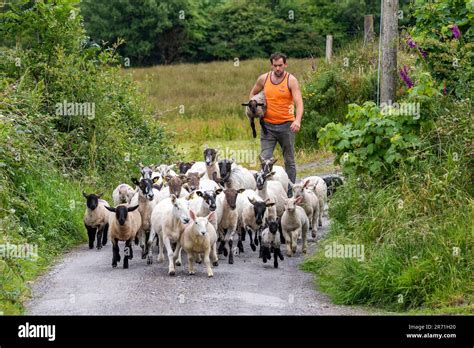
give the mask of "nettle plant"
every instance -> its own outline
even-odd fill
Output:
[[[419,122],[413,115],[400,115],[392,109],[384,113],[374,102],[367,102],[362,105],[350,104],[345,124],[337,123],[330,123],[319,131],[320,143],[328,148],[336,155],[335,162],[342,165],[345,172],[349,174],[368,174],[374,176],[389,176],[402,160],[414,161],[415,157],[410,155],[411,150],[415,150],[421,146],[421,141],[418,134]]]

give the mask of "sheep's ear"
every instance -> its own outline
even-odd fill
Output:
[[[136,205],[132,207],[128,207],[127,210],[128,212],[132,212],[136,210],[139,206],[140,205]]]
[[[197,191],[193,191],[200,197],[203,197],[203,195],[202,191],[198,190]]]
[[[140,161],[138,165],[141,170],[142,168],[143,170],[144,166]]]
[[[174,194],[171,194],[170,199],[171,197],[171,201],[174,205],[175,203],[177,198],[176,197]]]
[[[188,177],[184,174],[179,174],[179,177],[183,183],[186,183],[188,181]]]
[[[310,181],[308,178],[304,183],[303,188],[307,188],[308,184],[309,186]]]
[[[117,210],[115,208],[107,206],[105,206],[106,209],[111,212],[115,212]]]
[[[133,178],[132,177],[131,182],[137,186],[139,186],[140,182],[135,178]]]
[[[260,162],[264,162],[264,159],[260,153],[259,158]]]
[[[233,156],[230,161],[231,165],[232,164],[235,162],[235,158]]]
[[[201,178],[207,173],[203,172],[199,174],[199,178]]]
[[[266,202],[266,207],[270,207],[275,205],[275,202],[271,201],[272,202]]]
[[[88,195],[84,192],[82,192],[82,194],[84,197],[84,198],[88,199]]]
[[[216,211],[212,211],[211,213],[210,211],[210,215],[209,213],[206,218],[207,218],[208,221],[212,223],[213,222],[214,222],[216,217],[215,212]]]
[[[219,188],[215,190],[216,195],[218,195],[224,190],[221,188]]]
[[[204,150],[207,150],[208,149],[208,145],[206,143],[204,146]]]
[[[189,209],[191,210],[189,210],[190,218],[194,221],[196,220],[196,216],[193,210]]]
[[[266,178],[268,178],[272,176],[277,172],[273,171],[271,172],[266,174],[265,177]]]
[[[276,163],[276,162],[279,160],[272,157],[270,160],[272,164],[272,165]]]
[[[252,196],[252,198],[248,197],[249,202],[253,205],[255,204],[255,200]]]
[[[188,196],[186,198],[188,201],[192,199],[194,195],[195,191],[191,191],[193,192],[190,192]]]
[[[248,103],[243,103],[240,105],[244,106],[248,106],[250,104]]]
[[[103,193],[101,193],[96,196],[99,198],[101,198],[103,195]]]
[[[164,176],[164,178],[167,182],[170,181],[171,177],[172,179],[172,176],[168,174]]]
[[[290,181],[289,180],[289,184],[292,189],[294,188],[294,184]]]
[[[155,182],[159,181],[160,177],[158,176],[156,177],[155,177],[152,179],[153,183],[157,183]]]
[[[261,103],[257,103],[257,106],[263,106],[266,104]]]
[[[244,192],[246,189],[244,188],[242,188],[236,191],[239,193],[239,194]]]
[[[303,198],[303,196],[297,196],[299,197],[295,198],[295,203],[297,204],[301,203],[301,202]]]
[[[190,192],[190,189],[188,184],[186,183],[182,185],[182,189],[183,187],[186,191]]]

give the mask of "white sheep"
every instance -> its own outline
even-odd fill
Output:
[[[213,266],[218,266],[218,259],[216,251],[217,234],[211,221],[215,219],[215,212],[212,212],[205,217],[197,217],[191,209],[189,212],[191,218],[191,222],[187,226],[181,234],[179,248],[184,249],[188,257],[188,266],[189,274],[191,275],[195,274],[194,261],[202,257],[207,271],[208,277],[213,277],[213,272],[211,266],[211,260]],[[180,251],[181,250],[176,249],[174,254],[175,260]]]
[[[273,172],[275,173],[267,179],[277,181],[281,183],[285,191],[288,192],[289,188],[289,183],[290,181],[285,169],[282,166],[274,165],[278,160],[272,157],[269,159],[264,159],[260,154],[259,158],[261,163],[261,170],[266,174]]]
[[[229,188],[224,190],[222,194],[217,197],[217,205],[219,209],[217,225],[218,225],[218,232],[220,240],[219,251],[227,257],[227,250],[225,246],[226,242],[229,246],[228,254],[229,254],[228,264],[233,264],[233,255],[235,251],[233,249],[233,242],[236,231],[239,236],[239,241],[238,245],[241,246],[240,230],[238,230],[238,218],[239,216],[237,206],[237,196],[241,193],[245,191],[245,189],[240,189],[238,190]]]
[[[242,103],[243,106],[246,106],[246,114],[249,120],[250,125],[252,129],[253,138],[256,138],[255,119],[258,118],[261,126],[262,131],[266,134],[268,132],[266,128],[263,120],[266,110],[266,100],[265,95],[263,89],[262,91],[253,96],[247,103]]]
[[[219,161],[218,164],[221,178],[220,181],[227,188],[241,189],[241,188],[254,190],[256,189],[256,185],[254,177],[251,172],[247,169],[239,165],[235,164],[233,159],[231,160],[224,159]]]
[[[307,253],[307,235],[309,227],[309,220],[303,208],[297,205],[302,199],[301,195],[300,197],[287,199],[285,206],[285,211],[281,219],[281,223],[282,231],[284,235],[286,243],[287,255],[291,257],[296,252],[298,235],[302,234],[302,253]]]
[[[135,190],[129,185],[125,183],[122,183],[115,188],[112,194],[113,201],[115,206],[119,205],[120,204],[128,204],[132,201],[133,196],[138,192]]]
[[[152,243],[157,235],[159,239],[159,253],[158,262],[164,261],[163,246],[166,248],[169,262],[169,275],[175,275],[176,272],[175,265],[181,265],[181,257],[179,245],[181,235],[190,220],[188,202],[188,200],[171,195],[172,196],[161,201],[154,207],[151,217],[151,226],[150,235],[148,241],[148,247],[149,251],[147,261],[148,264],[152,264],[153,258]],[[175,249],[178,254],[175,259],[171,243],[176,243]]]
[[[278,268],[278,257],[281,260],[285,260],[280,248],[281,244],[280,242],[281,240],[279,229],[279,224],[278,219],[274,220],[272,219],[266,218],[266,228],[262,232],[261,246],[262,252],[262,258],[264,263],[271,259],[271,254],[273,251],[274,257],[274,268]]]
[[[128,260],[132,260],[133,256],[132,241],[135,237],[141,225],[141,214],[137,211],[138,205],[136,205],[131,207],[124,204],[116,206],[115,208],[106,206],[105,208],[111,212],[116,214],[109,214],[109,219],[111,240],[113,247],[112,267],[117,267],[117,262],[120,262],[121,257],[119,251],[118,241],[125,241],[124,256],[123,269],[128,268]]]
[[[209,148],[208,149],[207,144],[204,151],[204,162],[195,162],[189,170],[190,171],[195,172],[204,173],[204,178],[211,180],[219,181],[220,175],[219,168],[217,164],[217,157],[219,152],[215,149]]]
[[[299,201],[299,205],[303,208],[309,218],[311,231],[312,231],[312,237],[316,239],[316,235],[319,224],[320,214],[320,202],[317,195],[313,190],[308,188],[311,180],[306,180],[302,182],[292,186],[295,198],[302,197],[301,201]]]
[[[99,198],[104,194],[97,194],[99,195],[91,194],[87,194],[83,192],[83,196],[87,199],[85,212],[83,220],[85,226],[88,234],[89,244],[89,248],[92,249],[94,245],[94,241],[97,234],[97,249],[101,249],[103,244],[104,246],[107,242],[107,237],[109,225],[108,222],[108,211],[104,208],[110,205],[104,200]]]
[[[287,191],[282,185],[279,181],[275,181],[268,179],[276,173],[273,171],[264,175],[263,171],[259,171],[255,177],[258,195],[265,201],[265,200],[269,199],[275,202],[277,216],[281,217],[285,209],[285,202],[287,198]]]
[[[302,178],[301,182],[309,181],[308,188],[313,190],[318,198],[319,206],[319,213],[318,226],[322,226],[322,220],[325,204],[327,202],[328,192],[328,188],[326,183],[324,179],[318,176],[308,176],[310,177]]]

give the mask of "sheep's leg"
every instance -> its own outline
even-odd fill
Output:
[[[233,244],[233,240],[231,239],[230,238],[228,242],[229,246],[229,250],[230,249],[228,262],[229,264],[233,264],[234,263],[233,256],[232,248]]]
[[[251,129],[252,127],[252,132],[253,138],[256,138],[257,135],[255,125],[254,118],[249,118]]]
[[[258,238],[259,234],[259,230],[261,229],[257,228],[257,231],[256,229],[254,239],[254,243],[257,247],[259,244],[259,240]]]
[[[263,118],[260,118],[259,122],[260,122],[261,129],[265,135],[266,134],[268,133],[268,132],[264,122]]]
[[[321,198],[321,200],[319,200],[319,213],[318,226],[321,227],[322,227],[322,219],[324,212],[324,202]]]
[[[189,252],[188,255],[188,271],[189,275],[193,275],[195,274],[194,261],[194,256],[192,252]]]
[[[153,225],[150,230],[150,233],[147,244],[148,244],[147,265],[148,264],[152,264],[153,262],[153,242],[156,235]],[[160,253],[161,255],[161,252]]]
[[[181,252],[182,254],[182,249],[180,246],[179,250],[178,255],[176,262],[176,266],[181,266],[182,264],[182,259]],[[201,263],[201,260],[199,255],[198,254],[197,261],[199,263]],[[179,241],[177,244],[177,248],[179,245]]]
[[[273,254],[274,258],[274,268],[278,268],[278,262],[279,250],[278,248],[274,248],[274,252],[273,250],[274,256]]]
[[[182,248],[179,242],[177,242],[175,248],[173,256],[173,260],[176,266],[180,266],[181,264],[181,256]]]
[[[103,231],[102,237],[103,236],[102,240],[102,244],[104,247],[107,243],[108,237],[108,233],[109,225],[107,222],[104,226]]]
[[[120,257],[118,244],[118,240],[116,237],[112,242],[113,245],[112,250],[113,251],[112,266],[113,268],[117,267],[117,262],[120,262]]]
[[[278,226],[280,238],[280,244],[286,244],[285,238],[284,235],[282,228],[281,221],[279,221],[279,226]]]
[[[210,253],[211,260],[213,264],[214,267],[218,266],[218,258],[216,250],[217,246],[216,243],[213,243],[212,247],[211,245],[211,255]]]
[[[141,258],[144,259],[146,259],[147,253],[147,246],[145,245],[146,239],[146,231],[142,230],[140,230],[140,234],[139,238],[140,242],[140,246],[142,250]]]
[[[161,230],[159,233],[158,231],[159,247],[159,251],[158,262],[160,263],[164,261],[164,249],[163,251],[164,244],[163,235]]]
[[[127,240],[125,243],[124,252],[124,256],[123,267],[124,269],[128,269],[129,265],[128,261],[129,261],[130,256],[130,252],[131,246],[130,240]]]
[[[85,225],[85,226],[87,230],[89,243],[89,249],[93,249],[95,237],[96,232],[96,228],[93,228],[89,226]]]
[[[244,241],[245,241],[246,232],[245,228],[241,227],[240,226],[240,230],[241,240]]]
[[[291,242],[292,252],[294,254],[296,254],[297,245],[298,235],[300,231],[300,229],[299,229],[292,232]]]
[[[286,252],[287,256],[291,257],[292,255],[292,250],[291,246],[292,240],[290,234],[291,232],[283,230],[284,236],[285,234],[286,246]]]
[[[169,270],[168,274],[171,275],[175,275],[176,272],[175,267],[174,258],[174,254],[169,237],[165,235],[163,236],[163,240],[165,247],[166,248],[169,261]]]
[[[211,266],[210,256],[210,252],[212,251],[209,247],[204,253],[204,264],[205,264],[208,276],[209,277],[213,277],[213,272]]]
[[[97,241],[96,246],[99,251],[102,247],[102,239],[103,227],[97,229],[97,236],[96,234]]]
[[[313,213],[312,222],[312,236],[315,240],[316,238],[316,236],[318,224],[318,217],[319,219],[318,211],[315,210]]]
[[[245,227],[249,235],[250,241],[250,246],[252,250],[252,251],[256,251],[256,247],[254,243],[254,241],[252,237],[252,231],[251,227],[247,226]]]

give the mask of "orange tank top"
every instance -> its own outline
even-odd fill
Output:
[[[264,85],[264,92],[266,100],[267,108],[264,118],[267,123],[278,124],[295,120],[293,99],[292,94],[289,88],[289,73],[284,73],[286,74],[283,79],[279,84],[274,84],[271,80],[271,71],[267,75]]]

